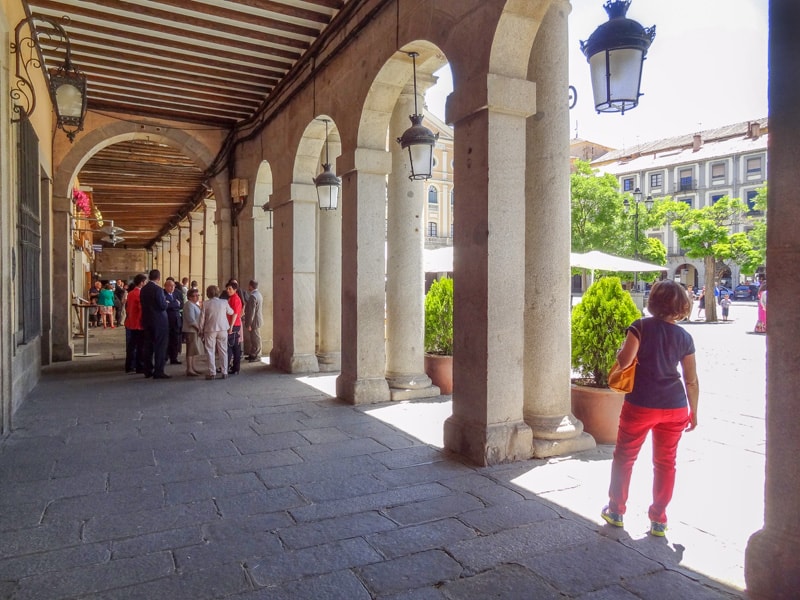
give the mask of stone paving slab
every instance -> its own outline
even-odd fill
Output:
[[[183,377],[180,367],[169,367],[173,380],[154,381],[122,373],[122,358],[104,359],[122,339],[116,331],[99,333],[93,344],[99,360],[52,365],[14,419],[20,428],[0,442],[0,599],[134,600],[138,599],[341,600],[564,599],[734,598],[742,594],[684,566],[674,546],[662,540],[632,538],[626,531],[613,531],[559,503],[559,498],[590,486],[600,490],[607,482],[594,481],[591,466],[610,457],[602,448],[579,459],[535,460],[480,469],[468,464],[402,428],[373,416],[396,406],[411,415],[414,403],[354,408],[321,392],[323,378],[304,378],[278,373],[264,364],[244,364],[241,375],[222,382]]]

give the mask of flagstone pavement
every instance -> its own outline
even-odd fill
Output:
[[[598,516],[605,499],[612,447],[549,460],[532,460],[484,468],[468,464],[441,449],[441,424],[450,412],[450,398],[355,407],[331,397],[334,376],[305,377],[280,373],[264,362],[243,365],[241,374],[221,382],[185,377],[182,364],[167,368],[173,379],[157,381],[123,373],[124,329],[91,332],[90,350],[98,355],[46,367],[39,385],[14,417],[15,430],[0,442],[0,598],[15,599],[365,599],[422,600],[445,599],[715,599],[744,598],[742,568],[747,537],[763,525],[764,336],[748,335],[750,307],[741,305],[737,324],[687,324],[697,343],[702,386],[700,427],[682,441],[676,492],[667,539],[646,536],[650,469],[645,451],[637,464],[625,530],[604,526]]]

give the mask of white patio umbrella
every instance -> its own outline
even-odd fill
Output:
[[[424,250],[424,271],[428,273],[440,273],[453,271],[453,246],[449,246],[431,250]]]
[[[571,253],[570,262],[572,267],[596,270],[627,272],[641,272],[662,271],[667,270],[667,267],[641,261],[615,256],[594,250],[583,254],[579,253]]]

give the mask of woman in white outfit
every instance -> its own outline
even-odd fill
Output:
[[[203,336],[205,349],[208,360],[208,372],[206,376],[206,380],[214,380],[216,372],[216,354],[219,353],[223,379],[227,378],[227,369],[228,359],[227,355],[228,333],[232,331],[232,323],[230,317],[235,314],[228,302],[219,298],[219,290],[217,286],[212,285],[207,288],[207,299],[203,304],[200,317],[200,330]]]

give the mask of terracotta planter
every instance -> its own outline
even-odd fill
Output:
[[[429,376],[433,384],[439,387],[442,395],[448,395],[453,393],[453,356],[426,354],[424,360],[425,373]]]
[[[598,444],[616,444],[619,419],[625,394],[606,388],[596,388],[572,384],[571,389],[571,402],[572,412],[575,417],[582,421],[585,431],[592,435]]]

